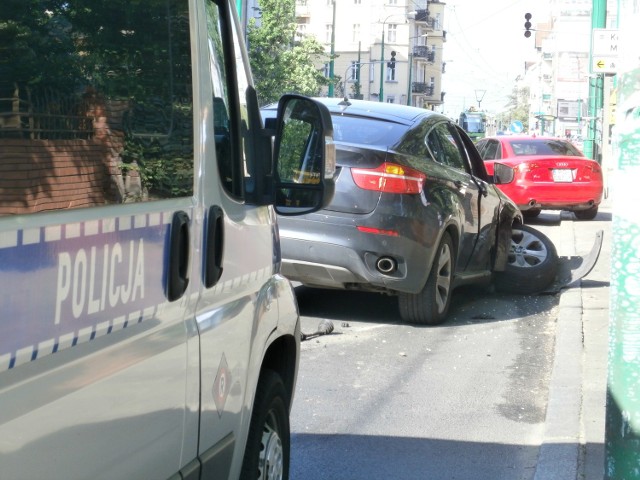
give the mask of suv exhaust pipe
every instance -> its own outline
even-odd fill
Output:
[[[385,274],[389,274],[394,273],[397,269],[397,263],[395,259],[391,257],[385,256],[379,258],[376,262],[376,269],[381,273]]]

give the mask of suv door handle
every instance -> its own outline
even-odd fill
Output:
[[[205,233],[205,251],[204,282],[205,288],[211,288],[217,283],[221,276],[223,270],[222,266],[224,249],[224,218],[223,211],[219,206],[213,205],[209,208]]]
[[[167,277],[167,299],[172,302],[182,297],[186,290],[189,282],[189,261],[190,247],[189,216],[183,211],[176,211],[173,216],[170,233],[169,248],[169,255]]]

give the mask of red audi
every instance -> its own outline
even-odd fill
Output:
[[[592,220],[597,214],[599,205],[603,196],[603,176],[601,166],[595,161],[587,158],[570,142],[562,139],[545,137],[519,136],[500,136],[481,139],[476,144],[489,175],[493,175],[495,162],[512,168],[514,180],[499,185],[500,189],[515,202],[526,217],[536,217],[542,209],[572,211],[579,220]]]

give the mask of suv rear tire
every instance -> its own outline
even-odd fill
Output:
[[[421,291],[417,294],[399,293],[398,301],[401,318],[405,321],[412,323],[428,325],[436,325],[444,322],[447,316],[450,304],[453,286],[453,276],[455,269],[455,257],[453,243],[450,234],[445,232],[440,242],[426,283]]]

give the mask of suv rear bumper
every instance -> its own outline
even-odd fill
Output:
[[[290,236],[290,232],[285,227],[280,229],[282,257],[282,274],[291,280],[313,287],[416,293],[420,291],[426,280],[434,249],[410,239],[403,235],[393,236],[360,232],[354,225],[337,225],[299,219],[295,219],[296,224],[295,237]],[[381,272],[378,266],[381,259],[391,269],[385,273]],[[313,233],[314,226],[322,225],[321,232]],[[305,232],[303,239],[300,232]],[[320,242],[314,238],[322,238]]]

